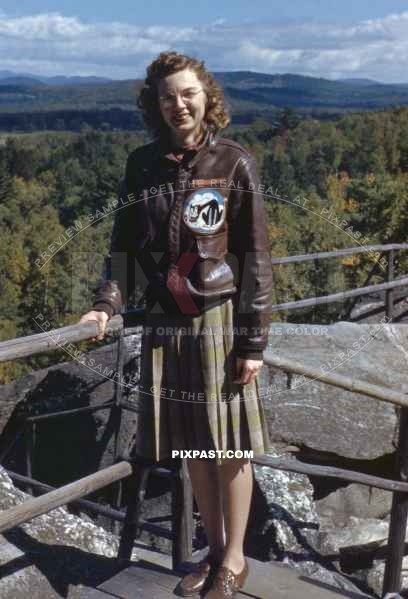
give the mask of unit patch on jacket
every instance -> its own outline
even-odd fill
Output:
[[[194,232],[203,234],[216,232],[224,222],[226,214],[226,200],[223,195],[214,189],[208,188],[201,188],[189,195],[186,200],[184,205],[183,218],[184,222],[189,229]]]

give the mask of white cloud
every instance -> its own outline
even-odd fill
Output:
[[[387,82],[408,82],[408,77],[405,64],[408,53],[408,11],[397,15],[389,15],[382,19],[362,21],[351,26],[342,26],[326,24],[309,23],[293,26],[287,24],[281,27],[259,27],[255,35],[245,35],[235,51],[229,51],[227,55],[231,68],[249,69],[270,72],[295,72],[301,74],[331,78],[350,77],[368,77]]]
[[[294,64],[298,63],[301,61],[304,51],[299,49],[292,49],[282,50],[271,48],[259,48],[254,42],[246,41],[241,44],[239,48],[239,53],[244,59],[248,58],[252,62],[262,62],[264,66],[269,68],[278,65],[283,61]]]
[[[340,77],[368,77],[388,82],[408,81],[405,64],[408,56],[408,11],[397,14],[392,14],[380,19],[371,19],[347,25],[310,22],[261,23],[234,25],[222,17],[210,23],[187,27],[151,25],[145,28],[121,22],[85,24],[78,17],[52,13],[15,17],[0,16],[0,57],[0,68],[45,75],[64,74],[91,74],[125,78],[142,77],[151,59],[161,51],[176,50],[204,59],[208,67],[214,70],[254,70],[273,73],[290,72],[331,78]]]
[[[74,17],[65,17],[55,13],[49,13],[32,16],[4,19],[0,23],[0,36],[19,39],[46,40],[56,40],[66,38],[79,37],[87,33],[89,27],[80,23],[78,19]]]

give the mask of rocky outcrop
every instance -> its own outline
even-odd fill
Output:
[[[88,518],[75,516],[62,506],[0,535],[0,598],[5,599],[57,599],[62,597],[70,599],[79,599],[82,586],[95,586],[121,569],[116,557],[119,540]],[[5,510],[29,499],[29,495],[16,488],[4,469],[0,467],[0,509]],[[136,551],[131,557],[136,560]]]
[[[272,367],[265,367],[262,376],[262,384],[265,394],[264,403],[267,411],[271,437],[277,442],[284,442],[315,449],[321,452],[329,452],[349,458],[371,460],[395,450],[397,422],[397,411],[394,406],[362,395],[339,389],[316,380],[306,379],[303,383],[295,376]],[[268,350],[272,354],[301,362],[316,368],[322,373],[332,371],[342,375],[391,388],[406,394],[408,387],[406,373],[408,365],[408,325],[370,325],[341,322],[334,325],[296,325],[285,323],[273,325],[270,332]]]
[[[342,588],[380,589],[383,557],[370,550],[381,548],[387,535],[391,495],[364,487],[337,483],[331,487],[328,481],[255,466],[255,490],[246,547],[249,556],[285,561],[308,575]],[[381,475],[390,467],[395,449],[398,411],[394,406],[310,380],[299,386],[294,376],[266,365],[261,376],[261,385],[265,392],[263,399],[272,440],[277,452],[287,445],[300,448],[302,455],[312,455],[316,461],[349,460],[353,465]],[[307,363],[313,366],[406,392],[407,384],[405,375],[408,356],[408,336],[405,325],[365,325],[339,323],[328,327],[305,325],[276,324],[271,327],[269,350],[287,358]],[[10,449],[3,463],[12,470],[24,471],[24,447],[21,437],[10,447],[25,415],[100,404],[116,398],[117,384],[114,377],[117,355],[117,341],[90,351],[86,358],[93,358],[96,369],[74,360],[39,371],[0,389],[0,424],[2,431],[0,450]],[[38,425],[33,467],[33,476],[52,485],[59,486],[112,463],[115,455],[115,410],[105,410],[45,421]],[[124,398],[137,408],[138,355],[140,348],[140,336],[133,335],[125,339],[125,382],[133,381],[121,389]],[[152,479],[141,514],[147,517],[168,517],[171,510],[169,490],[162,481]],[[131,449],[137,414],[128,411],[120,424],[118,454]],[[143,540],[169,553],[170,544],[144,533]],[[69,526],[64,530],[74,532],[70,542],[63,536],[64,551],[77,546],[76,530]],[[25,553],[36,550],[30,539],[15,537]],[[350,568],[355,547],[368,559]],[[108,489],[93,497],[103,502],[111,501]],[[8,542],[16,535],[26,534],[23,528],[5,535]],[[10,559],[27,559],[16,555],[7,543]],[[78,580],[77,574],[71,570],[72,580]],[[109,528],[102,517],[97,522]],[[341,573],[341,568],[350,575],[346,579]]]
[[[327,385],[315,380],[300,380],[295,376],[272,367],[265,367],[262,375],[264,388],[272,391],[264,399],[271,435],[275,441],[300,447],[299,455],[311,461],[335,465],[382,476],[397,476],[394,454],[397,442],[398,420],[398,407]],[[408,326],[404,324],[358,324],[342,322],[329,326],[321,326],[282,324],[271,327],[268,350],[279,356],[305,363],[323,372],[334,371],[345,376],[384,386],[406,394],[408,387],[406,375],[408,363]],[[359,485],[327,481],[313,476],[316,515],[319,531],[316,546],[320,555],[344,573],[352,574],[355,583],[381,595],[391,503],[391,493]],[[408,588],[408,582],[404,573],[403,588]]]
[[[73,360],[40,370],[10,384],[0,387],[0,452],[3,456],[2,463],[9,469],[24,473],[25,463],[25,441],[22,433],[25,417],[78,408],[91,408],[115,400],[117,391],[117,341],[100,347],[86,354],[86,361]],[[118,414],[114,409],[110,408],[41,421],[36,426],[35,448],[33,454],[33,477],[52,485],[59,486],[112,464],[115,459],[115,432]],[[133,412],[126,412],[126,418],[121,419],[116,454],[120,454],[126,450],[132,437],[136,416]],[[138,366],[137,353],[133,345],[130,349],[135,353],[126,354],[127,376],[133,375]],[[119,389],[125,393],[129,391],[125,383]]]

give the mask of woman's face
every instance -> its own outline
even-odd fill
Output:
[[[194,132],[200,132],[205,113],[207,98],[201,82],[194,71],[189,69],[185,69],[168,76],[162,79],[158,82],[158,90],[159,104],[162,116],[164,120],[171,130],[177,135],[185,136]]]

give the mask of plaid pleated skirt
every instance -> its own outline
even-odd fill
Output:
[[[236,369],[236,358],[233,349],[234,330],[233,325],[233,301],[229,298],[221,304],[211,308],[196,316],[147,313],[142,335],[141,374],[139,389],[139,411],[136,428],[134,454],[157,461],[172,457],[172,450],[222,450],[252,450],[254,456],[265,453],[270,446],[267,424],[261,398],[258,378],[246,385],[235,383]],[[217,464],[225,460],[216,454]]]

